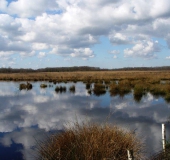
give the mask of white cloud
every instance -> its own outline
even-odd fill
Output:
[[[47,44],[43,43],[33,43],[32,46],[33,50],[44,50],[49,48]]]
[[[157,42],[149,41],[141,41],[137,42],[131,49],[128,48],[124,50],[124,56],[127,57],[135,57],[150,58],[154,58],[156,57],[155,52],[159,52],[160,50],[159,44]]]
[[[29,32],[24,35],[19,38],[24,41],[29,41],[27,42],[31,41],[34,41],[36,37],[36,33],[34,32]]]
[[[33,1],[21,0],[13,1],[7,5],[7,1],[3,0],[0,0],[0,11],[5,14],[0,14],[0,44],[1,42],[0,51],[3,52],[9,51],[12,53],[28,56],[35,51],[42,52],[46,52],[43,50],[48,50],[47,52],[64,56],[79,57],[86,59],[94,56],[93,51],[85,51],[85,48],[89,48],[98,43],[100,36],[106,36],[113,45],[121,45],[132,44],[137,47],[142,43],[145,49],[143,53],[133,53],[133,48],[125,50],[125,56],[133,55],[141,57],[145,54],[147,55],[143,57],[152,57],[155,50],[150,48],[152,48],[148,42],[154,37],[165,39],[170,47],[170,37],[166,34],[170,32],[170,0],[150,0],[149,2],[145,0],[132,0],[128,1],[124,0],[95,0],[91,1],[87,0],[65,0],[59,1],[53,0],[49,1],[45,0],[39,0]],[[145,46],[141,41],[143,40],[147,41]],[[148,44],[148,50],[146,49]]]
[[[8,52],[0,51],[0,56],[1,58],[5,57],[6,58],[12,55],[13,54],[15,53],[11,52]]]
[[[6,0],[1,0],[0,3],[0,10],[5,11],[7,7],[7,3],[8,4]]]
[[[16,14],[21,17],[33,17],[39,15],[40,15],[44,12],[50,10],[57,10],[58,8],[58,6],[56,2],[55,1],[55,0],[48,1],[44,0],[29,1],[25,0],[16,0],[18,1],[14,1],[9,4],[8,9],[7,11],[11,14]]]
[[[46,53],[44,52],[40,52],[39,51],[38,58],[42,58],[46,56]]]
[[[71,53],[71,57],[80,57],[85,60],[89,58],[93,58],[94,56],[94,55],[93,51],[89,48],[81,48],[77,49],[74,49],[74,51],[75,52]]]
[[[110,42],[114,45],[116,45],[129,44],[130,42],[130,40],[124,35],[120,33],[117,33],[109,35]]]

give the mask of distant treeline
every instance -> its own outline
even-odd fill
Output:
[[[32,69],[25,69],[21,68],[17,69],[13,68],[0,68],[0,73],[24,73],[41,72],[66,72],[83,71],[132,71],[130,70],[135,71],[133,70],[142,71],[146,71],[153,70],[151,71],[158,70],[170,70],[170,66],[154,67],[130,67],[114,69],[104,69],[97,67],[81,66],[75,66],[73,67],[62,67],[48,68]]]

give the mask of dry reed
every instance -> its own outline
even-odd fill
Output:
[[[72,127],[67,128],[63,133],[53,135],[48,138],[47,141],[43,142],[39,145],[38,151],[39,155],[38,160],[42,159],[47,160],[105,160],[127,160],[127,149],[131,149],[134,151],[134,155],[136,160],[142,160],[143,145],[141,141],[137,137],[134,133],[125,131],[116,126],[112,126],[107,124],[101,125],[96,124],[92,123],[84,123],[80,125],[79,123],[75,123]]]

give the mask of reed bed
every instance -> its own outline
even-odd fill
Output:
[[[125,95],[133,91],[135,100],[140,101],[144,95],[148,92],[150,92],[153,96],[157,97],[162,96],[168,102],[170,102],[170,71],[85,71],[83,72],[50,72],[28,73],[13,73],[7,74],[1,73],[0,76],[0,80],[7,81],[47,81],[54,84],[60,83],[75,82],[80,81],[86,84],[86,89],[87,89],[89,94],[95,93],[94,94],[98,96],[99,96],[106,93],[109,88],[110,94],[112,96],[119,95],[123,97]],[[65,92],[66,90],[61,87],[56,87],[56,92]],[[24,85],[18,88],[23,89],[24,89]],[[94,84],[94,88],[92,90],[92,85],[90,84]],[[76,92],[71,89],[70,91]]]
[[[127,149],[131,149],[134,151],[134,155],[136,160],[143,160],[143,154],[144,146],[142,142],[137,137],[133,132],[126,131],[116,126],[112,126],[108,124],[101,125],[92,123],[84,123],[80,125],[79,123],[75,123],[72,127],[66,128],[64,132],[57,134],[52,135],[45,141],[38,143],[38,155],[37,160],[43,160],[41,159],[50,160],[127,160]]]
[[[70,81],[75,82],[79,81],[88,82],[95,82],[99,80],[105,81],[109,82],[113,80],[136,80],[138,79],[143,80],[147,80],[151,82],[152,83],[156,83],[160,81],[161,80],[170,80],[170,71],[86,71],[82,72],[49,72],[29,73],[0,73],[0,80],[3,81],[51,81],[56,82]]]

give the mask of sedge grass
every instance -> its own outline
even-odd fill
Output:
[[[98,96],[102,95],[106,93],[106,88],[104,84],[100,83],[95,83],[94,86],[93,93],[97,96]]]
[[[143,81],[147,81],[153,84],[161,82],[159,81],[162,80],[170,80],[170,71],[86,71],[82,72],[48,72],[28,73],[0,73],[0,80],[5,81],[3,80],[24,81],[37,81],[43,80],[48,81],[55,80],[60,82],[65,81],[75,81],[73,82],[82,81],[95,82],[104,81],[121,80],[136,80],[140,79]]]
[[[45,160],[102,160],[106,159],[109,160],[113,159],[118,160],[127,160],[127,150],[132,149],[134,153],[135,160],[142,160],[143,156],[143,144],[135,134],[131,132],[126,131],[116,126],[112,126],[108,124],[101,125],[92,123],[84,123],[82,124],[76,123],[70,127],[65,129],[65,131],[59,134],[55,134],[50,136],[47,140],[40,143],[38,147],[38,153],[39,155],[37,159],[40,160],[44,159]]]
[[[25,85],[25,83],[21,83],[19,86],[19,89],[22,90],[31,90],[33,86],[32,85],[32,84],[27,82]]]
[[[72,85],[72,87],[71,85],[69,89],[71,93],[75,93],[76,87],[75,89],[75,85]]]

